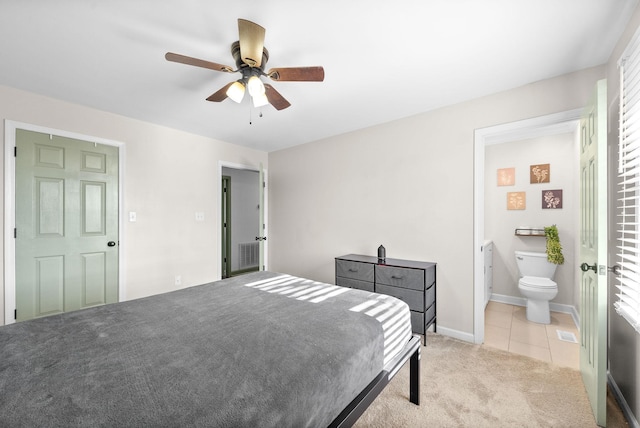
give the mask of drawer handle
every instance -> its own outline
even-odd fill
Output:
[[[357,269],[349,268],[349,270],[348,268],[349,272],[358,272],[358,271]]]
[[[393,279],[399,280],[403,279],[403,276],[399,276],[393,275],[390,277]]]

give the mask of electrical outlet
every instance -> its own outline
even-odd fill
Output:
[[[177,286],[181,286],[182,282],[181,277],[180,275],[176,275],[175,278],[175,285]]]
[[[195,212],[195,220],[198,222],[203,222],[205,219],[205,213],[203,212]]]
[[[137,218],[137,216],[136,212],[129,212],[129,221],[132,222],[136,222]]]

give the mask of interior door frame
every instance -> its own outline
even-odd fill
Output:
[[[218,164],[217,184],[216,188],[221,190],[221,186],[223,174],[223,168],[227,168],[239,170],[248,170],[260,173],[260,167],[224,161],[219,161]],[[264,236],[268,236],[268,178],[267,169],[263,169],[263,177],[265,185],[263,189],[264,191],[264,221],[265,225],[264,230]],[[217,257],[218,279],[221,279],[222,271],[222,261],[220,256],[222,251],[222,238],[221,234],[222,226],[222,220],[221,216],[217,216],[216,225],[216,229],[219,233],[217,239],[217,247],[220,252]],[[264,240],[264,262],[265,270],[268,270],[268,246],[269,240]],[[221,214],[222,206],[222,194],[217,199],[217,212]]]
[[[232,216],[230,203],[231,197],[231,177],[223,174],[221,180],[222,188],[226,190],[226,192],[221,190],[221,226],[220,230],[221,236],[221,243],[220,247],[221,251],[221,278],[226,278],[230,276],[231,270],[230,246],[231,240],[231,216]],[[226,218],[226,226],[223,227],[222,223]]]
[[[484,341],[484,255],[482,249],[484,241],[484,219],[485,205],[484,201],[485,173],[485,146],[557,134],[577,132],[583,108],[552,114],[475,130],[474,137],[474,235],[473,239],[474,269],[474,316],[473,342],[481,345]]]
[[[124,233],[126,224],[123,215],[125,164],[125,143],[117,141],[26,123],[10,120],[4,120],[5,131],[4,140],[4,245],[4,321],[5,325],[15,323],[14,312],[16,308],[16,278],[15,265],[16,261],[14,232],[15,224],[15,175],[16,171],[14,151],[16,144],[16,130],[20,129],[87,141],[105,145],[115,146],[119,148],[118,161],[119,165],[118,184],[118,238],[119,242],[118,253],[118,301],[126,301],[125,262],[125,247]]]

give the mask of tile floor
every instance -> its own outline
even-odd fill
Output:
[[[551,312],[551,324],[547,325],[530,322],[526,319],[526,308],[507,304],[490,301],[485,310],[485,340],[484,345],[523,355],[579,370],[579,344],[560,340],[556,331],[559,330],[573,333],[579,341],[579,332],[570,314]]]

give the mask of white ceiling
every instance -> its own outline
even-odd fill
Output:
[[[313,141],[438,108],[606,62],[639,0],[330,0],[310,2],[298,0],[253,1],[249,0],[0,0],[0,84],[245,146],[268,151]],[[238,76],[166,61],[163,54],[169,51],[234,66],[229,47],[238,37],[237,18],[252,20],[266,28],[265,45],[271,54],[267,67],[323,65],[325,70],[325,82],[270,82],[293,106],[278,112],[271,105],[254,110],[246,99],[241,105],[229,100],[217,104],[204,99]]]

